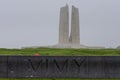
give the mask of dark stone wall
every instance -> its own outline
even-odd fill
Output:
[[[49,78],[120,78],[120,56],[0,56],[0,77],[15,78],[21,78],[32,77]]]

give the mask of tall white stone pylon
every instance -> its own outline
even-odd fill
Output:
[[[60,16],[59,29],[59,44],[68,44],[69,42],[69,11],[67,3],[66,6],[61,8],[60,9]]]
[[[71,21],[71,32],[69,42],[71,45],[80,45],[80,38],[79,25],[79,12],[78,8],[77,8],[73,6],[72,7]]]
[[[77,8],[73,6],[72,7],[71,23],[71,28],[70,37],[69,34],[69,14],[68,5],[67,5],[64,7],[60,8],[60,16],[59,31],[59,43],[58,44],[53,46],[53,47],[58,48],[86,48],[86,46],[80,44],[80,39],[79,24],[79,12],[78,8]]]

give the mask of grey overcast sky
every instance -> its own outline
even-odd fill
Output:
[[[99,46],[112,47],[114,48],[120,45],[120,0],[0,0],[0,48],[19,48],[25,46],[44,46],[57,44],[58,40],[59,17],[59,13],[60,7],[65,6],[67,2],[70,8],[73,5],[79,8],[80,18],[80,32],[81,44],[83,44],[89,46]]]

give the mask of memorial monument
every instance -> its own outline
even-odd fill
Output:
[[[72,6],[71,21],[71,31],[69,36],[69,27],[70,29],[69,22],[69,9],[67,4],[66,6],[65,6],[61,8],[60,9],[60,15],[59,30],[59,41],[57,45],[56,45],[52,47],[63,48],[87,48],[87,46],[81,45],[80,42],[80,34],[79,25],[80,27],[79,22],[79,12],[78,8],[77,8],[74,6]]]

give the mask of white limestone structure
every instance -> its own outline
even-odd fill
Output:
[[[81,45],[80,42],[80,36],[79,25],[80,27],[79,22],[79,12],[78,8],[77,8],[73,6],[72,7],[71,22],[71,31],[69,36],[69,27],[70,29],[69,22],[69,9],[67,4],[66,6],[65,6],[61,8],[60,9],[60,15],[59,30],[59,41],[57,45],[52,46],[52,47],[59,48],[85,48],[88,46]]]
[[[71,30],[70,39],[69,40],[70,44],[76,44],[74,45],[80,44],[80,38],[79,25],[79,11],[77,7],[76,9],[73,5],[72,7],[72,11],[71,22]]]
[[[59,26],[59,44],[68,44],[69,42],[69,14],[68,5],[66,5],[66,6],[61,8],[60,11],[60,18],[59,22],[60,20],[59,24],[60,28]]]

